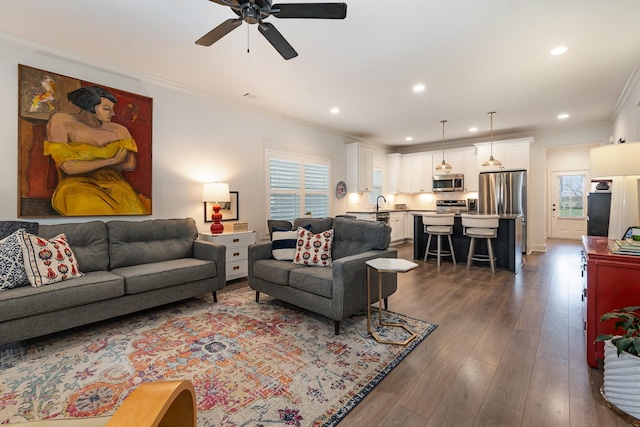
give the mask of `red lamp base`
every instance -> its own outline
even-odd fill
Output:
[[[210,230],[212,234],[222,234],[224,230],[224,226],[219,222],[222,218],[222,214],[219,213],[221,206],[217,203],[212,206],[214,207],[213,208],[214,212],[212,213],[211,218],[213,220],[213,224],[211,225]]]

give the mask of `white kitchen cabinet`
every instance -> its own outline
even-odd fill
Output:
[[[347,163],[347,187],[349,191],[358,192],[368,192],[372,191],[373,185],[373,148],[361,143],[351,143],[346,145]]]
[[[349,212],[346,214],[355,216],[356,219],[376,221],[376,214],[374,213],[355,213]]]
[[[405,226],[405,239],[413,239],[414,237],[414,215],[411,211],[406,213]]]
[[[479,192],[479,167],[475,148],[471,148],[466,150],[463,152],[464,182],[465,191],[470,192]]]
[[[385,188],[385,193],[396,194],[402,193],[401,189],[402,179],[402,154],[399,153],[387,154],[387,166]]]
[[[397,242],[404,241],[405,235],[405,222],[406,212],[391,212],[390,214],[389,225],[392,229],[391,234],[391,242]]]
[[[473,144],[478,148],[477,161],[479,172],[489,171],[510,170],[529,170],[529,153],[530,145],[534,142],[533,138],[523,138],[523,139],[503,141],[493,143],[493,157],[501,162],[501,166],[482,166],[483,162],[489,159],[491,155],[491,143],[483,143]]]
[[[412,174],[411,165],[411,157],[403,155],[401,159],[401,177],[400,192],[406,194],[411,193],[411,178]]]
[[[434,152],[432,156],[433,158],[433,162],[432,175],[460,174],[464,174],[464,163],[465,153],[462,151],[445,151],[445,156],[444,154],[445,161],[451,165],[452,169],[448,170],[448,171],[436,170],[436,167],[442,163],[442,157],[443,159],[442,151],[438,152]]]
[[[413,154],[408,156],[410,159],[410,193],[417,193],[432,192],[432,180],[433,154],[419,153],[417,154]]]

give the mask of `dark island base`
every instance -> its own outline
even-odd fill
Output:
[[[496,258],[496,267],[506,269],[517,274],[522,266],[522,235],[523,229],[522,216],[500,219],[497,238],[491,240]],[[461,218],[456,215],[452,239],[456,260],[460,264],[466,265],[469,248],[470,238],[463,235]],[[414,259],[424,260],[425,248],[428,236],[424,231],[424,227],[421,215],[414,215]],[[487,253],[486,243],[485,239],[476,239],[476,253]],[[448,242],[445,238],[442,244],[444,249],[448,247]],[[431,246],[435,249],[436,239],[432,239]],[[474,264],[483,265],[488,267],[488,263],[474,262]],[[443,262],[451,262],[451,258],[443,258]]]

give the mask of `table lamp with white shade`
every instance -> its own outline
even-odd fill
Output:
[[[612,179],[610,220],[609,227],[609,239],[620,239],[628,227],[637,226],[640,222],[640,200],[639,196],[640,178],[640,142],[634,143],[621,143],[598,147],[590,150],[590,174],[592,180],[603,179]]]
[[[211,234],[223,234],[224,228],[220,221],[223,215],[219,213],[221,207],[218,203],[223,202],[230,202],[229,184],[223,183],[213,182],[215,183],[205,183],[203,186],[202,197],[202,201],[205,202],[205,208],[206,206],[206,202],[214,202],[211,218],[213,222],[210,228]]]

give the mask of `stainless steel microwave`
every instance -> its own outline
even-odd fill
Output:
[[[460,191],[464,191],[464,175],[460,174],[453,174],[449,175],[433,175],[433,192],[445,192]]]

